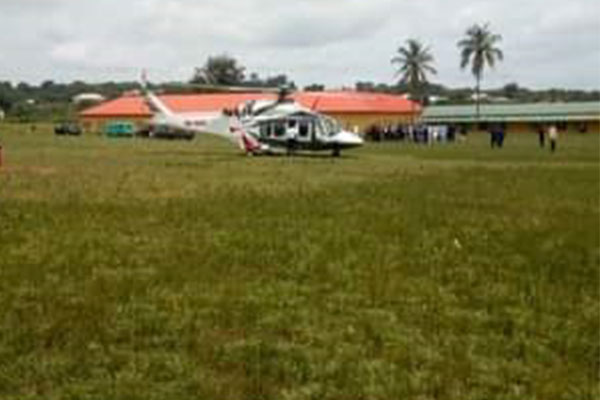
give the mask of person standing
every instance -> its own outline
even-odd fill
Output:
[[[548,137],[550,142],[550,146],[551,152],[555,152],[557,145],[558,136],[558,132],[557,128],[555,124],[551,124],[548,130]]]
[[[538,135],[539,141],[539,145],[542,149],[545,145],[545,129],[543,125],[540,125],[538,128]]]
[[[495,124],[493,124],[488,127],[490,135],[490,145],[492,149],[495,148],[498,142],[497,141],[497,133],[496,129]]]
[[[503,128],[501,123],[493,123],[489,125],[490,136],[490,140],[491,148],[498,147],[498,148],[502,148],[503,142],[503,137],[504,133],[503,132]]]
[[[499,125],[498,123],[497,138],[498,138],[497,141],[498,147],[501,148],[503,147],[504,139],[505,141],[506,128],[504,123],[500,123]]]

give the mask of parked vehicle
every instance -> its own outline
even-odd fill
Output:
[[[108,137],[133,137],[135,133],[135,126],[133,123],[125,121],[116,121],[110,122],[105,126],[105,135]]]
[[[187,131],[182,129],[178,129],[165,125],[159,124],[161,125],[153,125],[149,128],[148,135],[150,138],[165,139],[169,139],[174,140],[179,139],[192,140],[195,136],[193,132]]]
[[[81,135],[82,131],[80,127],[76,122],[66,121],[67,122],[62,122],[55,125],[54,130],[55,135],[72,135],[77,136]]]
[[[175,129],[166,125],[158,124],[151,124],[143,126],[136,131],[135,136],[137,137],[159,139],[177,140],[179,139],[192,140],[195,136],[193,132],[186,131],[182,129]]]

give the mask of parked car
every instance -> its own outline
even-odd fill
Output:
[[[164,125],[159,124],[150,126],[146,132],[146,136],[151,138],[162,139],[167,139],[174,140],[179,139],[192,140],[194,137],[194,133],[187,131],[179,129],[175,129],[171,127]]]
[[[81,135],[82,131],[79,125],[76,122],[67,121],[56,124],[54,128],[54,133],[57,135],[72,135],[77,136]]]
[[[133,123],[126,121],[113,121],[106,124],[105,129],[105,135],[108,137],[133,137],[135,133],[135,126]]]

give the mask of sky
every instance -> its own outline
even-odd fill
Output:
[[[147,69],[150,81],[188,80],[196,67],[202,66],[210,55],[227,54],[236,58],[247,70],[263,77],[284,73],[301,86],[318,83],[333,87],[353,87],[356,81],[395,82],[395,69],[390,60],[407,39],[415,38],[430,46],[438,73],[431,81],[453,87],[473,86],[473,78],[468,70],[460,71],[457,43],[473,23],[489,23],[492,31],[502,35],[501,47],[506,59],[495,68],[484,71],[483,87],[497,87],[513,82],[526,87],[600,89],[600,0],[220,0],[0,0],[0,24],[3,36],[0,42],[0,81],[39,83],[45,80],[64,82],[79,80],[95,82],[137,80],[142,69]]]

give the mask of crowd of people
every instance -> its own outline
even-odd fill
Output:
[[[555,152],[557,147],[558,135],[558,130],[556,125],[553,124],[548,126],[540,126],[538,129],[539,144],[541,148],[545,147],[546,136],[550,143],[550,148],[551,152]]]
[[[376,142],[383,141],[407,141],[415,143],[430,144],[437,142],[454,142],[457,138],[457,134],[465,134],[465,132],[459,132],[456,126],[452,125],[405,124],[401,124],[393,125],[373,125],[368,128],[365,133],[365,139]]]
[[[537,132],[538,134],[539,144],[541,148],[545,147],[546,138],[548,139],[551,152],[555,152],[557,148],[558,138],[558,128],[556,124],[550,124],[548,125],[540,125]],[[499,124],[492,124],[489,128],[492,149],[493,148],[497,147],[502,149],[506,131],[506,125],[501,123]]]
[[[364,135],[365,139],[376,142],[387,141],[403,141],[424,144],[432,144],[438,142],[453,142],[458,139],[466,136],[467,130],[464,125],[420,124],[372,125],[365,131]],[[537,132],[539,136],[539,145],[543,148],[548,140],[552,152],[556,152],[558,139],[558,129],[555,123],[547,125],[540,125]],[[506,123],[491,123],[484,126],[490,135],[490,144],[491,148],[503,148],[506,135]]]

